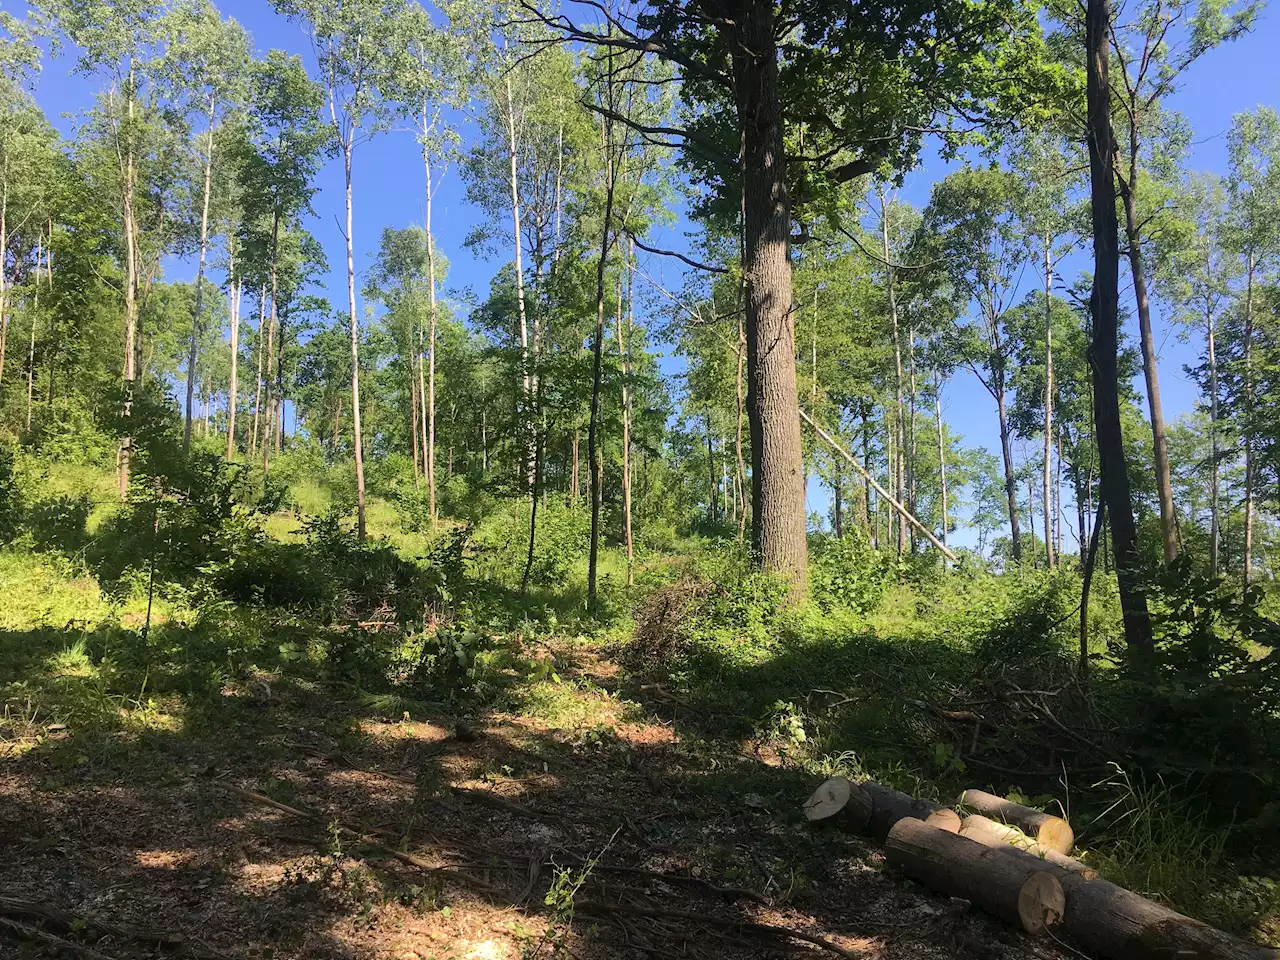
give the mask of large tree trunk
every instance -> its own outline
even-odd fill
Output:
[[[1045,236],[1044,272],[1046,362],[1045,366],[1043,468],[1044,534],[1047,569],[1054,569],[1054,542],[1052,520],[1052,505],[1053,399],[1054,395],[1053,372],[1053,343],[1051,285],[1053,272],[1049,237]]]
[[[802,449],[796,380],[792,274],[789,251],[791,216],[786,180],[782,113],[778,95],[778,72],[773,5],[762,0],[748,0],[733,31],[736,35],[732,48],[738,119],[742,138],[745,203],[745,275],[749,280],[747,295],[748,404],[752,459],[753,546],[764,569],[781,573],[791,582],[793,598],[801,598],[807,590],[806,516]]]
[[[353,220],[352,189],[352,144],[348,141],[343,147],[345,186],[345,210],[346,222],[345,231],[350,330],[351,362],[351,386],[354,456],[357,491],[357,532],[360,542],[366,538],[366,521],[365,488],[359,383],[359,331],[355,289],[354,251],[352,230]]]
[[[195,372],[203,309],[203,285],[208,243],[208,219],[212,181],[212,168],[214,145],[216,98],[211,95],[208,116],[208,149],[205,159],[204,167],[200,240],[193,320],[188,354],[183,447],[184,453],[189,450],[191,436],[195,379]]]
[[[1130,177],[1123,191],[1129,260],[1139,318],[1140,338],[1149,411],[1152,426],[1156,483],[1160,512],[1162,543],[1165,562],[1170,562],[1178,555],[1177,522],[1173,500],[1170,463],[1168,456],[1166,431],[1159,384],[1146,274],[1141,252],[1141,232],[1134,194],[1137,176],[1135,159],[1130,165]],[[1136,157],[1137,147],[1135,136],[1131,138],[1131,149]],[[1116,523],[1116,514],[1112,511],[1112,524]]]
[[[1136,534],[1121,430],[1118,373],[1119,299],[1118,284],[1119,258],[1114,175],[1115,143],[1111,125],[1108,34],[1111,15],[1111,0],[1088,0],[1086,21],[1087,91],[1087,137],[1090,160],[1092,214],[1095,267],[1091,299],[1093,333],[1090,354],[1093,377],[1095,426],[1100,462],[1102,494],[1111,517],[1111,530],[1126,639],[1130,647],[1146,651],[1152,647],[1152,631],[1146,600],[1137,578]]]

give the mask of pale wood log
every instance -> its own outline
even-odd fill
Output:
[[[904,818],[893,826],[886,841],[887,860],[905,874],[935,890],[965,899],[1031,934],[1041,934],[1061,921],[1066,910],[1063,887],[1053,873],[1042,869],[1042,862],[1029,856],[1012,856],[959,835],[936,828],[914,818]]]
[[[1046,848],[1069,855],[1074,842],[1073,830],[1065,819],[1015,803],[983,791],[971,789],[964,791],[960,799],[961,804],[992,820],[1015,826]]]
[[[930,814],[923,820],[927,824],[952,833],[960,833],[962,829],[962,820],[958,813],[949,808],[941,808]]]
[[[818,787],[804,805],[805,816],[809,821],[837,823],[854,832],[863,832],[872,814],[872,797],[861,787],[844,777],[831,777]]]
[[[1090,880],[1098,878],[1098,871],[1075,859],[1038,843],[1013,826],[993,821],[979,815],[971,815],[962,821],[959,828],[960,835],[986,845],[1006,850],[1020,850]]]

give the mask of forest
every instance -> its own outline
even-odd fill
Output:
[[[428,960],[645,957],[1280,958],[1280,418],[1280,131],[1267,19],[1263,0],[653,0],[15,0],[0,12],[0,957],[102,960]]]

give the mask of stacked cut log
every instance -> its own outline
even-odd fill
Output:
[[[835,777],[823,782],[805,804],[804,808],[807,819],[814,822],[830,822],[879,839],[884,839],[896,822],[909,817],[923,820],[942,808],[939,804],[919,799],[868,781],[857,785],[845,778]]]
[[[1067,820],[1059,817],[1018,804],[983,791],[970,789],[963,792],[960,799],[961,804],[994,821],[1014,826],[1043,847],[1064,854],[1070,853],[1074,843],[1074,833]]]
[[[952,810],[870,783],[858,784],[835,778],[824,783],[805,806],[806,816],[814,822],[831,822],[885,840],[887,859],[905,875],[939,891],[963,898],[1035,935],[1055,928],[1094,955],[1125,960],[1165,960],[1184,957],[1193,960],[1280,960],[1280,952],[1248,943],[1104,880],[1092,868],[1069,856],[1074,838],[1069,824],[1063,819],[978,791],[965,791],[961,804],[980,813],[961,818]]]

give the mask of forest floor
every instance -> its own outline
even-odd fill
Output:
[[[457,712],[388,701],[281,666],[224,682],[212,697],[160,682],[125,697],[96,667],[87,622],[14,628],[15,613],[0,632],[6,672],[23,669],[24,680],[7,686],[0,740],[0,956],[72,955],[123,960],[146,957],[315,958],[716,957],[795,955],[913,958],[1062,957],[1070,955],[886,871],[882,851],[858,838],[807,828],[799,807],[816,782],[762,743],[715,737],[716,718],[659,685],[647,684],[612,662],[608,644],[586,637],[543,643],[557,673],[514,686],[495,707]],[[90,587],[73,583],[45,589],[48,595]]]

